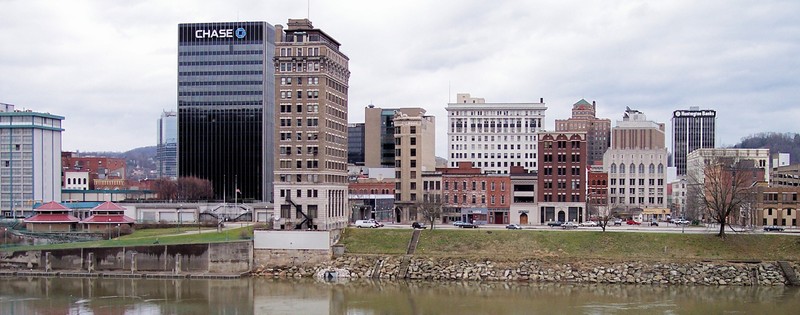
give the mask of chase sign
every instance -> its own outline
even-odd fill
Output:
[[[240,40],[263,40],[264,35],[263,24],[256,22],[241,22],[237,23],[211,23],[179,24],[179,41],[184,43],[213,41],[217,41],[221,40],[234,42]]]

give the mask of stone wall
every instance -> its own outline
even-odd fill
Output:
[[[375,266],[379,265],[379,279],[402,279],[401,270],[407,270],[408,279],[443,281],[512,281],[547,282],[612,283],[663,285],[722,285],[745,286],[759,285],[763,286],[786,285],[786,280],[776,262],[743,263],[725,262],[702,262],[680,263],[658,262],[617,262],[583,261],[579,263],[560,263],[536,260],[527,260],[513,263],[503,262],[494,262],[489,260],[473,261],[462,259],[428,258],[410,258],[405,269],[403,265],[403,256],[345,256],[311,267],[287,267],[259,268],[253,272],[256,276],[296,278],[309,277],[323,270],[345,270],[350,278],[372,278]],[[800,272],[800,265],[793,263],[795,270]]]
[[[332,250],[296,249],[254,249],[254,256],[253,260],[255,266],[266,267],[278,267],[278,268],[295,266],[300,267],[311,268],[331,261]]]

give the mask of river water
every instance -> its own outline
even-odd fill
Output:
[[[0,314],[478,314],[779,314],[798,314],[800,307],[800,289],[783,287],[710,287],[513,283],[366,281],[353,281],[345,283],[327,283],[310,280],[280,280],[258,279],[216,280],[87,279],[77,278],[0,278]]]

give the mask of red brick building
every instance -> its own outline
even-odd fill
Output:
[[[89,189],[104,189],[109,188],[124,185],[126,176],[126,164],[125,159],[119,158],[97,157],[83,157],[71,152],[62,152],[61,158],[62,172],[89,172]],[[62,175],[62,181],[65,180]]]
[[[395,222],[393,212],[394,207],[395,179],[392,178],[380,180],[373,178],[359,178],[354,181],[349,182],[348,187],[349,192],[348,195],[349,205],[352,211],[350,221],[366,219],[373,219],[384,222]]]
[[[437,168],[437,172],[442,172],[442,190],[444,210],[443,223],[459,220],[479,224],[509,224],[509,209],[511,201],[511,181],[509,175],[493,174],[482,174],[480,168],[473,167],[472,162],[459,162],[457,168]]]
[[[539,214],[535,219],[539,221],[534,223],[543,224],[549,221],[574,222],[582,222],[587,218],[585,206],[586,198],[587,145],[585,132],[540,132],[538,142],[538,155],[539,159],[538,172],[538,191],[537,198],[539,202]]]
[[[589,219],[601,213],[604,213],[608,206],[608,172],[603,171],[602,160],[599,164],[593,165],[587,168],[588,173],[587,178],[587,196],[588,210],[587,208]]]

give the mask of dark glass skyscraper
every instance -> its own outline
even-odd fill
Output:
[[[364,146],[365,148],[365,123],[354,123],[348,125],[348,164],[359,165],[364,165],[365,157]]]
[[[232,199],[237,189],[241,192],[238,198],[268,201],[272,201],[274,118],[274,69],[275,31],[273,26],[265,22],[227,22],[179,24],[178,89],[178,172],[180,177],[193,176],[210,180],[213,186],[215,197],[221,199],[225,196]]]
[[[698,107],[692,107],[688,110],[677,110],[673,112],[672,124],[673,130],[673,152],[674,166],[676,167],[678,175],[686,175],[687,171],[687,155],[698,148],[715,148],[715,129],[716,111],[704,109],[702,110]]]

